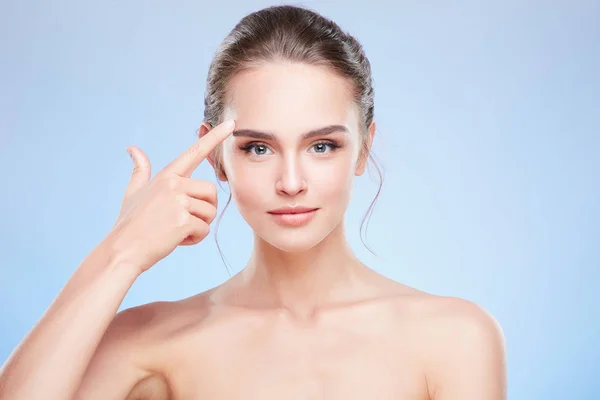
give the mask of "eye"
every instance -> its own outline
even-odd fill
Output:
[[[268,151],[270,151],[267,146],[262,145],[258,144],[258,145],[253,146],[254,153],[257,155],[262,155],[267,154]]]
[[[319,153],[325,153],[329,152],[326,150],[332,151],[342,146],[334,142],[326,141],[322,141],[324,142],[319,142],[312,145],[310,149],[314,149],[314,152]]]
[[[266,145],[259,143],[252,142],[240,148],[247,153],[252,153],[252,155],[260,156],[270,154],[272,154],[272,152]]]

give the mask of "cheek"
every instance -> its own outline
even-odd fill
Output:
[[[316,163],[309,167],[311,170],[308,179],[309,190],[312,190],[318,197],[324,201],[343,201],[348,197],[353,185],[353,164],[349,157],[342,159],[338,159],[332,162]]]
[[[250,212],[258,210],[262,208],[265,198],[265,193],[269,193],[273,191],[272,179],[269,175],[269,168],[263,168],[258,164],[251,164],[235,157],[231,157],[228,166],[229,176],[229,185],[232,195],[236,202],[238,209],[242,212]]]

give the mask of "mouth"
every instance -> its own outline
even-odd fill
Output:
[[[277,223],[281,225],[290,226],[300,226],[305,224],[309,222],[315,215],[318,209],[319,208],[301,207],[287,207],[269,211],[269,214],[273,216]]]
[[[269,211],[270,214],[274,214],[278,215],[283,214],[298,214],[305,213],[317,210],[319,208],[311,207],[300,206],[296,206],[294,207],[285,207]]]

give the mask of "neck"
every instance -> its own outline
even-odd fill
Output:
[[[257,237],[253,251],[247,266],[240,274],[243,287],[242,291],[251,294],[252,304],[260,307],[277,308],[297,316],[311,316],[322,305],[343,301],[350,288],[356,286],[358,274],[366,268],[355,256],[345,238],[343,221],[320,243],[307,251],[296,253],[283,252]]]

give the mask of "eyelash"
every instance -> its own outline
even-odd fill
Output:
[[[319,145],[325,145],[330,147],[330,153],[342,147],[338,142],[328,140],[326,141],[320,141],[314,144],[310,147],[313,148]],[[240,149],[249,154],[254,148],[259,147],[269,147],[265,144],[260,142],[250,142],[240,147]],[[319,154],[327,154],[325,153],[316,153]],[[255,154],[253,155],[260,156],[259,154]]]

